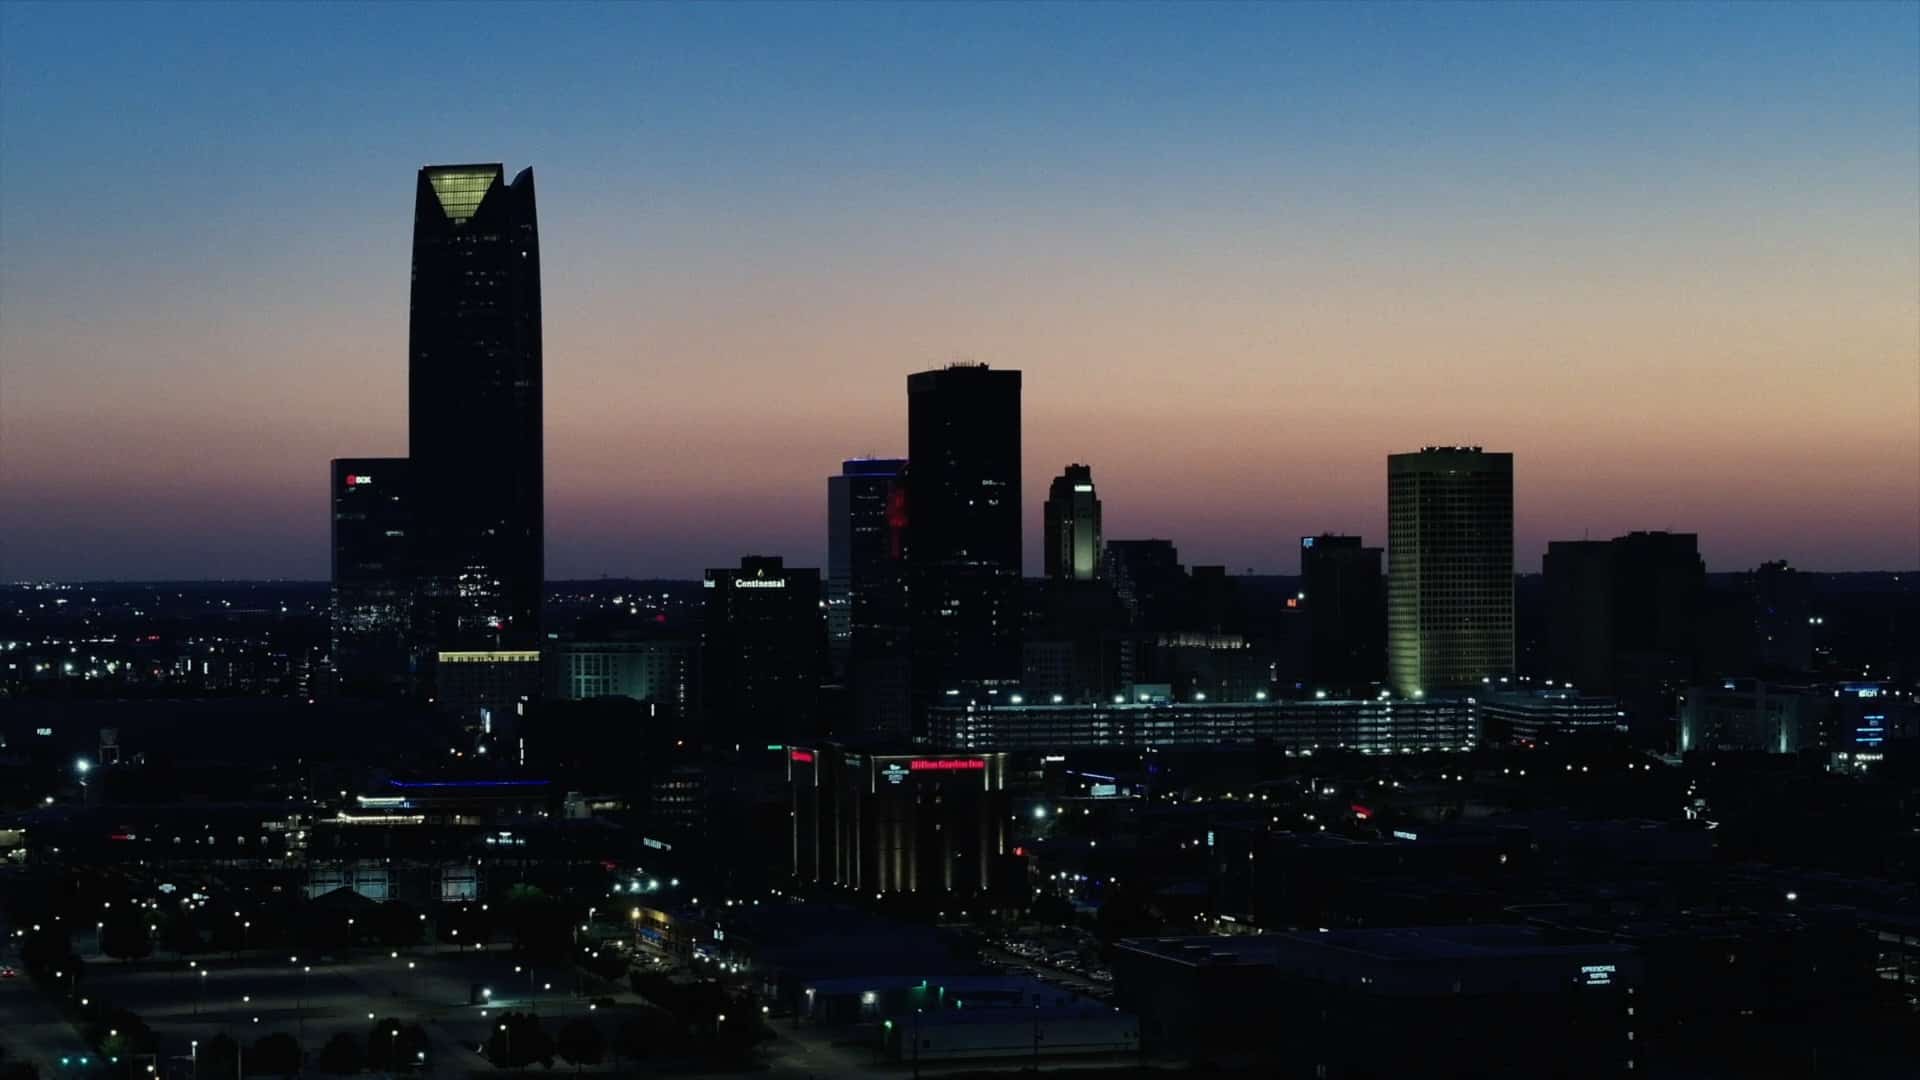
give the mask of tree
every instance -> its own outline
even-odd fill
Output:
[[[561,903],[534,890],[523,893],[516,892],[508,899],[505,921],[519,950],[538,957],[561,958],[567,955],[572,946],[574,932],[578,927],[576,914]]]
[[[247,1074],[290,1075],[300,1071],[302,1063],[301,1047],[294,1037],[283,1032],[276,1032],[255,1041],[247,1054],[244,1064]]]
[[[29,1062],[19,1061],[0,1064],[0,1080],[39,1080],[39,1074],[36,1066]]]
[[[142,959],[152,954],[154,947],[146,915],[127,909],[114,909],[108,913],[100,930],[100,949],[108,956],[121,960]]]
[[[422,913],[404,904],[397,902],[386,902],[368,911],[369,931],[379,943],[389,946],[400,946],[418,944],[421,940],[426,923],[420,917]]]
[[[577,1072],[582,1065],[598,1065],[604,1060],[607,1047],[606,1040],[597,1025],[584,1018],[576,1018],[568,1022],[560,1031],[557,1040],[557,1051],[559,1056],[576,1067]]]
[[[53,925],[44,923],[41,928],[27,932],[21,946],[21,964],[34,979],[51,980],[54,972],[74,970],[80,963],[79,958],[73,954],[66,933]]]
[[[196,926],[190,913],[182,908],[162,917],[161,936],[167,949],[181,955],[200,953],[205,949],[205,942]]]
[[[369,1069],[392,1071],[413,1067],[429,1049],[427,1033],[418,1024],[404,1024],[394,1017],[378,1020],[368,1037],[366,1059]]]
[[[528,1014],[515,1012],[501,1016],[490,1033],[486,1046],[486,1055],[493,1064],[511,1067],[519,1067],[538,1061],[550,1067],[554,1054],[553,1042],[541,1026],[538,1019]]]
[[[238,1075],[240,1047],[235,1040],[223,1033],[200,1042],[195,1055],[196,1075],[206,1080],[224,1080]]]
[[[124,1009],[109,1009],[87,1022],[82,1035],[105,1058],[128,1057],[134,1054],[153,1053],[156,1047],[156,1038],[152,1030],[140,1016]]]
[[[338,1075],[352,1074],[361,1071],[365,1061],[365,1056],[358,1040],[350,1033],[342,1032],[334,1035],[323,1047],[319,1053],[317,1061],[318,1067],[325,1072]]]

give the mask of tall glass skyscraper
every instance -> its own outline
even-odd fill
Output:
[[[350,458],[331,461],[331,570],[329,655],[338,690],[350,694],[397,692],[406,689],[414,667],[412,628],[416,590],[411,545],[413,509],[408,460],[403,458]]]
[[[1051,484],[1043,512],[1045,574],[1048,579],[1088,581],[1098,577],[1102,558],[1101,509],[1089,465],[1071,464]]]
[[[1426,447],[1418,452],[1389,455],[1388,632],[1388,679],[1395,693],[1412,696],[1479,687],[1484,679],[1511,674],[1514,666],[1513,520],[1513,456],[1509,453],[1488,453],[1477,447]]]
[[[418,173],[413,243],[409,343],[409,425],[422,592],[422,631],[433,651],[537,648],[544,569],[540,260],[532,169],[522,170],[509,184],[499,164],[428,166]]]
[[[906,520],[906,460],[893,458],[846,459],[841,474],[829,478],[829,543],[827,597],[828,638],[833,672],[848,687],[857,731],[903,737],[910,733],[908,626],[904,548]]]
[[[957,693],[1017,685],[1021,676],[1022,562],[1021,440],[1021,372],[978,365],[957,365],[908,376],[909,429],[907,527],[913,692],[916,723],[924,717],[926,705]]]

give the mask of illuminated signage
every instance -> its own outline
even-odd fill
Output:
[[[1095,487],[1091,484],[1075,484],[1073,490],[1077,493],[1093,493]]]
[[[643,837],[642,841],[645,846],[658,850],[665,851],[671,851],[671,844],[648,837]]]
[[[895,785],[902,784],[907,775],[907,770],[896,762],[888,764],[883,770],[883,774],[889,783]]]
[[[1601,985],[1610,985],[1617,970],[1614,964],[1597,964],[1595,965],[1583,965],[1580,970],[1584,981],[1584,985],[1592,986]]]
[[[363,486],[371,485],[373,481],[372,475],[360,474],[348,474],[345,478],[346,485],[350,487]]]
[[[970,771],[983,770],[986,764],[984,759],[970,758],[968,759],[915,759],[909,762],[909,771]]]
[[[1363,820],[1370,818],[1373,812],[1362,804],[1352,804],[1350,808],[1356,817]]]
[[[770,588],[783,589],[787,587],[786,579],[739,579],[734,582],[734,586],[738,588]]]
[[[790,752],[790,759],[792,762],[810,764],[814,762],[814,755],[811,751],[801,750],[794,750]]]
[[[1301,538],[1300,545],[1302,549],[1309,549],[1315,546],[1315,537],[1309,536]]]
[[[1402,830],[1393,830],[1391,834],[1394,838],[1413,841],[1418,839],[1418,834],[1413,832]]]
[[[54,730],[50,727],[38,727],[36,730],[36,735],[43,737],[51,736]]]

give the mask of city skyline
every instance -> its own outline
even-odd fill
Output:
[[[0,13],[0,252],[0,575],[9,578],[325,578],[329,551],[322,463],[406,451],[406,176],[431,160],[529,162],[541,172],[546,321],[548,577],[696,576],[750,553],[826,567],[821,479],[848,457],[906,452],[905,376],[957,360],[1024,372],[1024,572],[1038,576],[1046,482],[1072,461],[1098,470],[1106,538],[1170,537],[1187,563],[1293,573],[1299,536],[1333,532],[1386,541],[1385,457],[1428,444],[1475,443],[1515,453],[1515,570],[1537,573],[1548,542],[1661,528],[1696,533],[1710,572],[1782,558],[1811,571],[1920,566],[1920,225],[1916,31],[1909,8],[1564,10],[1209,8],[1201,21],[1161,8],[1115,9],[1090,36],[1060,10],[937,9],[909,26],[881,11],[564,9],[533,34],[539,103],[525,114],[490,23],[441,29],[410,71],[389,70],[428,15],[400,8],[346,21],[323,9],[122,8],[112,30],[76,31],[73,12],[17,4]],[[72,80],[104,62],[148,88],[140,97]],[[233,68],[261,91],[234,109]],[[328,43],[310,62],[289,40]]]

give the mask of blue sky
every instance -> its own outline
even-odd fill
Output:
[[[1115,535],[1174,535],[1194,560],[1288,570],[1293,534],[1381,529],[1385,453],[1430,441],[1478,441],[1521,454],[1520,565],[1552,537],[1640,527],[1695,527],[1717,568],[1777,557],[1830,567],[1920,564],[1920,332],[1920,4],[1164,5],[14,4],[0,7],[0,518],[0,573],[19,576],[323,575],[326,524],[317,482],[328,456],[404,450],[405,275],[413,169],[429,162],[495,160],[539,172],[547,292],[551,573],[679,573],[734,561],[743,545],[814,562],[824,542],[822,480],[841,456],[904,446],[904,374],[958,358],[1022,367],[1028,376],[1029,503],[1068,459],[1093,462]],[[1261,497],[1234,507],[1255,474]]]

